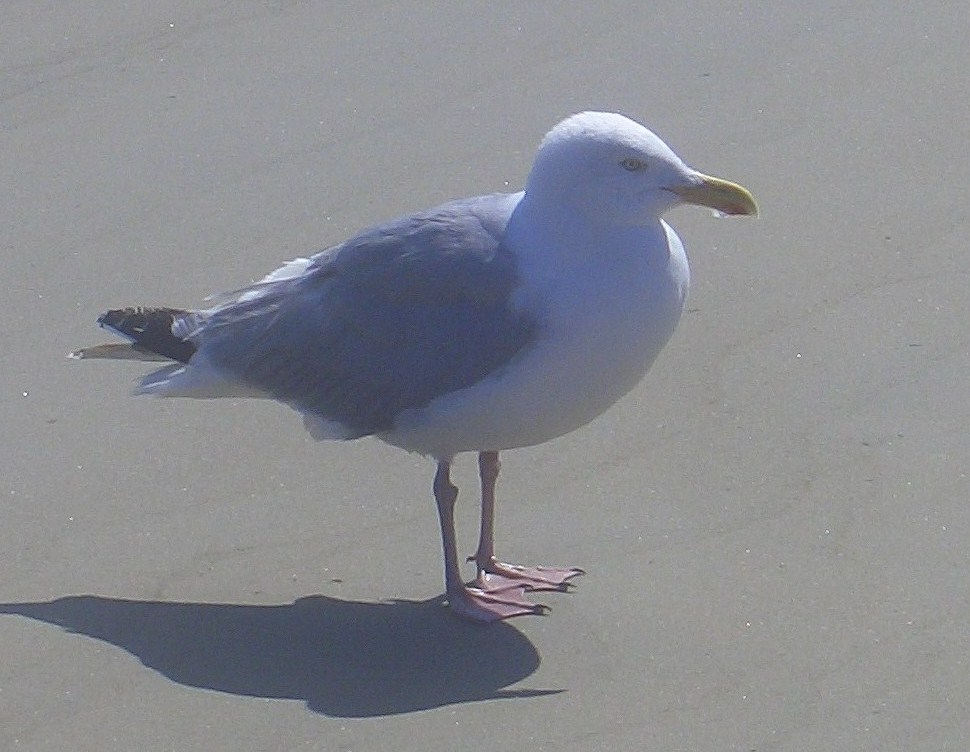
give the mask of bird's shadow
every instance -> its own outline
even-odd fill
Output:
[[[451,704],[503,698],[530,697],[553,694],[560,690],[504,689],[532,674],[541,663],[537,650],[523,634],[504,622],[485,626],[460,622],[441,607],[441,599],[379,603],[347,601],[320,595],[309,596],[284,605],[247,605],[129,600],[81,594],[44,602],[0,603],[0,614],[16,614],[45,622],[119,646],[139,658],[144,665],[181,684],[245,696],[302,700],[314,711],[336,717],[368,717],[411,712]]]

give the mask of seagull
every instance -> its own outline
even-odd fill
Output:
[[[500,451],[547,442],[588,424],[631,390],[641,379],[676,329],[688,293],[689,269],[683,243],[660,215],[677,204],[690,203],[727,215],[757,215],[756,201],[744,187],[691,169],[652,131],[619,113],[583,112],[559,122],[542,140],[522,192],[460,199],[368,229],[315,255],[291,261],[254,284],[210,299],[206,308],[132,307],[106,311],[97,323],[129,341],[80,349],[71,357],[167,361],[167,365],[143,378],[135,393],[167,397],[251,397],[275,399],[299,411],[310,434],[318,440],[372,437],[436,461],[433,490],[441,527],[447,604],[456,615],[484,623],[546,610],[524,597],[530,591],[564,591],[583,570],[577,567],[523,566],[501,562],[494,549],[495,494]],[[453,514],[458,492],[449,475],[455,456],[477,451],[481,486],[481,536],[474,556],[478,576],[466,584],[461,577]]]

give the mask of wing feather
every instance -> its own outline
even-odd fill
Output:
[[[529,343],[536,326],[532,316],[511,306],[510,298],[517,284],[515,259],[502,240],[515,197],[495,196],[447,204],[432,211],[367,231],[294,267],[284,267],[289,273],[272,275],[201,316],[185,320],[181,332],[198,347],[201,360],[214,366],[227,376],[289,404],[306,414],[345,425],[350,435],[358,436],[390,429],[398,412],[426,405],[437,396],[468,387],[507,363]]]

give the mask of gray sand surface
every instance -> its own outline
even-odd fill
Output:
[[[0,31],[0,221],[4,272],[0,383],[0,748],[7,750],[741,750],[966,750],[970,744],[970,308],[967,12],[959,3],[680,3],[133,3],[5,3]],[[454,197],[520,188],[540,136],[561,117],[583,109],[616,109],[648,124],[696,168],[744,183],[761,202],[760,220],[717,220],[695,207],[670,213],[691,255],[694,285],[682,328],[639,388],[594,424],[554,443],[505,454],[498,522],[498,551],[512,560],[581,565],[589,571],[572,593],[544,595],[553,612],[484,628],[454,620],[436,604],[443,588],[429,461],[371,441],[319,444],[307,437],[296,414],[275,404],[151,400],[128,397],[141,365],[67,361],[67,351],[103,340],[93,321],[105,307],[134,304],[189,305],[258,277],[286,259],[333,244],[359,228]],[[474,461],[461,457],[458,469],[461,546],[474,547],[477,506]]]

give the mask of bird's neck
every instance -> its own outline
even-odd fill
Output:
[[[533,200],[526,194],[511,216],[507,229],[507,236],[516,248],[529,249],[530,253],[546,253],[555,255],[556,263],[560,268],[619,261],[616,256],[640,255],[650,249],[666,249],[666,233],[663,222],[659,219],[647,224],[624,224],[608,221],[600,221],[593,217],[563,210],[561,206],[545,204],[541,201]]]

